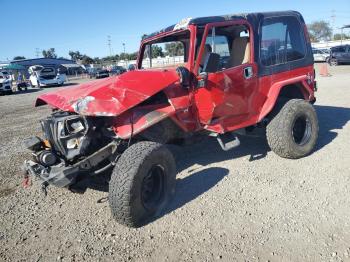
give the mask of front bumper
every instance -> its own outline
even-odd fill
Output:
[[[25,161],[23,168],[25,173],[39,178],[45,183],[51,184],[60,187],[66,187],[71,185],[75,183],[78,176],[82,174],[89,174],[94,173],[95,168],[101,163],[109,158],[111,163],[116,156],[115,156],[117,145],[114,141],[84,159],[72,165],[67,166],[62,163],[52,166],[46,167],[40,163],[29,160]]]

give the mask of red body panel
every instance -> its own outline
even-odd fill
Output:
[[[206,119],[207,126],[205,128],[214,132],[222,133],[239,129],[259,123],[273,108],[280,92],[281,88],[287,85],[297,83],[302,83],[304,98],[311,101],[314,97],[313,84],[310,73],[313,72],[313,66],[301,68],[259,78],[253,75],[253,78],[257,79],[255,88],[253,85],[247,88],[242,85],[236,85],[233,89],[233,94],[230,98],[230,104],[239,105],[239,107],[232,109],[224,105],[211,103],[207,103],[208,107],[212,104],[212,108],[223,106],[224,109],[219,117],[212,119]],[[216,83],[215,88],[221,91],[226,82],[220,81]],[[222,101],[223,104],[229,99],[227,99]],[[217,91],[211,92],[216,94]],[[310,85],[308,82],[310,79]]]
[[[149,127],[168,117],[169,117],[175,113],[174,107],[167,105],[150,105],[152,106],[137,107],[126,112],[122,114],[118,117],[114,118],[113,127],[114,131],[120,138],[125,139],[129,138],[129,137],[137,134]]]
[[[116,116],[135,106],[160,91],[169,86],[173,86],[178,81],[179,77],[174,70],[135,70],[123,74],[119,76],[111,77],[86,83],[70,88],[63,88],[57,91],[44,94],[38,97],[36,102],[36,106],[47,104],[53,107],[66,111],[75,112],[82,115],[95,116]]]

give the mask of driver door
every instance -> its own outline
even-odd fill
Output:
[[[254,99],[253,95],[257,90],[257,67],[252,58],[253,44],[249,25],[242,22],[233,22],[229,23],[221,23],[208,25],[203,37],[201,48],[210,45],[212,52],[220,55],[219,64],[215,72],[199,72],[199,81],[200,85],[195,93],[195,101],[200,122],[204,125],[206,129],[221,133],[235,129],[240,124],[256,113],[252,104]],[[198,57],[197,61],[207,60]],[[202,52],[202,55],[211,56]],[[202,70],[206,70],[205,64]]]

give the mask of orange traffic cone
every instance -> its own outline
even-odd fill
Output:
[[[321,66],[320,71],[320,75],[324,77],[328,77],[331,76],[331,75],[328,70],[328,66],[327,63],[323,63]]]

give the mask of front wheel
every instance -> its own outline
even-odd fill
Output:
[[[282,157],[287,158],[295,159],[303,157],[311,153],[317,141],[319,128],[318,123],[317,115],[312,105],[307,101],[300,99],[292,99],[287,102],[267,126],[267,140],[269,145],[273,152]]]
[[[109,187],[109,202],[113,217],[121,224],[131,227],[138,227],[144,225],[160,212],[166,205],[175,193],[176,169],[175,161],[170,151],[164,145],[153,142],[144,141],[135,144],[130,147],[122,154],[113,171]]]

